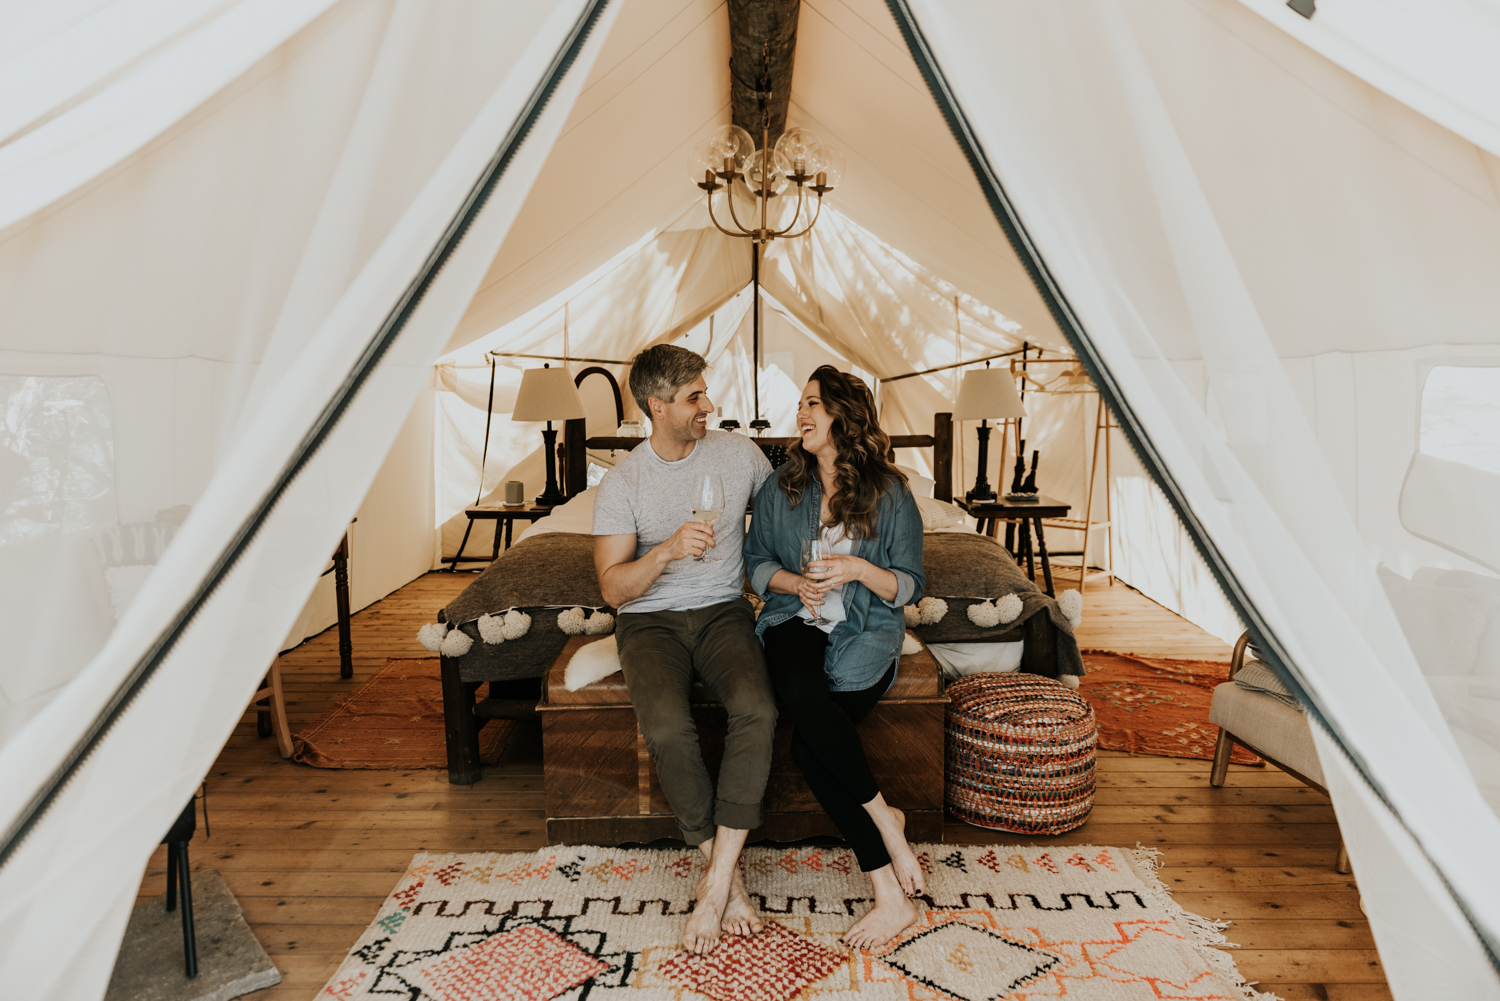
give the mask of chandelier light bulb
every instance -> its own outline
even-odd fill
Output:
[[[787,186],[789,182],[787,176],[790,171],[790,165],[778,152],[761,150],[751,155],[744,168],[744,181],[752,192],[758,192],[764,189],[772,195],[779,195]]]
[[[786,130],[775,144],[776,154],[785,160],[788,167],[788,173],[800,175],[808,175],[816,172],[812,160],[811,151],[822,143],[819,136],[810,129],[799,127]]]
[[[748,131],[738,126],[728,125],[716,129],[710,136],[708,142],[714,145],[717,152],[714,169],[718,171],[723,170],[725,159],[733,159],[734,171],[743,171],[745,163],[755,151],[755,144]]]
[[[711,140],[706,140],[690,146],[686,159],[687,174],[694,185],[704,182],[706,172],[713,173],[723,169],[723,157],[718,145]]]
[[[837,187],[843,179],[847,168],[847,159],[842,150],[827,143],[820,143],[810,151],[810,159],[816,163],[816,171],[819,175],[818,185],[830,189]]]

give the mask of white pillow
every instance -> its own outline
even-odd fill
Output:
[[[950,531],[973,531],[968,518],[963,510],[954,504],[918,495],[916,500],[922,519],[925,532]]]
[[[592,534],[593,512],[598,487],[590,487],[565,503],[553,509],[550,514],[532,523],[513,540],[517,543],[530,536],[554,532]]]
[[[917,498],[931,498],[934,492],[935,480],[925,476],[913,468],[902,465],[896,464],[896,468],[906,476],[910,489]]]
[[[1007,642],[927,643],[927,647],[943,669],[945,677],[950,681],[978,673],[1006,673],[1018,670],[1021,663],[1025,641]]]

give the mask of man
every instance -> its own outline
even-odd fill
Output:
[[[594,512],[595,560],[603,598],[618,610],[616,636],[622,668],[640,728],[685,842],[701,849],[709,865],[684,932],[683,946],[698,955],[712,952],[722,932],[751,936],[764,928],[747,896],[737,862],[749,830],[761,824],[761,802],[769,771],[776,712],[750,602],[742,596],[744,510],[772,468],[757,445],[740,435],[706,428],[713,410],[703,375],[708,363],[692,350],[659,344],[634,359],[628,381],[632,396],[651,420],[652,434],[612,470],[600,484]],[[695,677],[719,699],[729,716],[717,791],[704,764],[688,698]],[[723,515],[711,524],[696,520],[690,507],[694,475],[707,471],[720,474],[724,490]]]

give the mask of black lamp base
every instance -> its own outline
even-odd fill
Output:
[[[556,477],[556,431],[549,420],[547,429],[543,430],[546,480],[543,492],[534,498],[535,505],[539,507],[554,507],[563,504],[568,499],[559,488]]]
[[[976,480],[973,488],[965,494],[965,499],[970,503],[994,503],[997,499],[997,495],[987,479],[988,451],[991,428],[986,422],[982,421],[980,426],[976,429],[978,437],[978,457]]]

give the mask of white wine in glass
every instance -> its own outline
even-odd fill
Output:
[[[723,514],[726,501],[721,476],[714,472],[695,473],[690,501],[693,517],[698,520],[710,525]],[[694,560],[713,562],[720,561],[720,556],[711,556],[706,552]]]
[[[801,551],[803,575],[812,581],[811,575],[815,566],[820,578],[826,570],[826,564],[822,562],[828,554],[829,550],[823,538],[802,539]],[[811,624],[820,626],[830,624],[830,620],[823,617],[820,612],[815,612],[813,617],[807,621]]]

